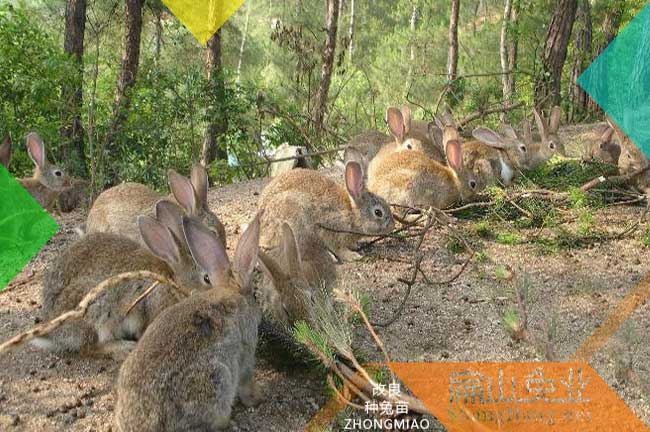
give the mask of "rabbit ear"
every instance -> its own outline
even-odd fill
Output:
[[[208,194],[208,178],[207,171],[204,166],[199,163],[194,163],[192,167],[190,178],[191,179],[191,183],[194,188],[198,202],[199,207],[203,206],[207,206]]]
[[[405,132],[404,120],[401,111],[394,107],[388,107],[386,114],[386,123],[387,123],[392,135],[400,142],[402,142],[404,138]]]
[[[611,141],[614,130],[612,127],[607,127],[607,128],[603,134],[601,135],[600,140],[601,143],[608,143]]]
[[[428,125],[428,138],[442,148],[443,144],[443,136],[442,127],[436,124],[438,122],[430,122]]]
[[[561,115],[561,110],[560,106],[555,105],[552,109],[550,115],[549,128],[549,132],[552,133],[556,133],[558,130],[560,125]]]
[[[282,281],[288,279],[288,276],[284,272],[282,268],[278,265],[276,261],[263,251],[260,250],[258,253],[258,257],[261,269],[271,279],[273,284],[277,288],[282,285]]]
[[[26,145],[28,153],[34,164],[39,168],[43,169],[46,161],[44,144],[42,139],[37,133],[33,133],[28,134],[26,138]]]
[[[409,106],[408,105],[404,105],[401,109],[401,113],[403,118],[404,128],[404,133],[405,135],[409,133],[411,125],[411,111]]]
[[[229,259],[222,243],[208,228],[198,221],[189,217],[183,216],[182,221],[184,236],[191,254],[196,264],[207,273],[210,279],[212,287],[218,287],[226,285],[231,274],[231,268]]]
[[[282,226],[282,241],[281,246],[282,252],[286,266],[286,268],[290,274],[300,274],[302,270],[302,266],[300,253],[294,233],[289,224],[285,222]]]
[[[198,205],[196,193],[190,180],[179,174],[175,170],[171,169],[168,172],[168,178],[169,186],[176,200],[179,204],[189,215],[197,215]]]
[[[248,293],[252,290],[250,282],[252,274],[258,260],[260,228],[260,217],[264,211],[260,211],[249,225],[246,230],[241,236],[237,245],[234,257],[234,269],[237,275],[239,281],[241,292]]]
[[[359,198],[365,187],[363,171],[360,164],[357,162],[351,161],[346,164],[345,175],[345,181],[348,192],[352,198],[356,200]]]
[[[473,137],[478,140],[487,145],[497,148],[502,149],[506,147],[502,137],[498,134],[490,129],[482,127],[476,127],[472,132]]]
[[[156,219],[168,228],[175,236],[180,241],[184,241],[184,235],[182,229],[182,220],[184,213],[180,207],[174,203],[165,199],[164,199],[157,202],[155,206]]]
[[[166,226],[149,216],[139,216],[137,220],[140,232],[146,246],[154,255],[170,264],[177,264],[181,262],[180,254],[177,243],[174,239],[171,232]]]
[[[454,171],[458,172],[463,169],[463,160],[461,144],[458,139],[453,139],[446,142],[445,148],[447,159],[449,165]]]
[[[503,124],[502,126],[502,130],[505,136],[512,139],[518,139],[516,132],[511,126],[507,124]]]
[[[547,137],[549,132],[549,129],[544,118],[540,114],[535,107],[534,109],[533,107],[533,113],[537,126],[538,130],[542,137]]]
[[[352,162],[356,162],[363,166],[367,166],[368,164],[367,158],[355,147],[351,146],[347,146],[344,151],[344,163]]]
[[[530,145],[533,143],[532,132],[532,127],[530,121],[526,119],[525,118],[522,122],[523,139],[524,139],[525,144]]]
[[[3,143],[0,147],[0,163],[8,169],[10,164],[12,151],[11,144],[11,139],[8,134],[3,141]]]

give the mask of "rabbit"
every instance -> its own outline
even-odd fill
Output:
[[[414,207],[424,207],[447,208],[460,201],[467,201],[474,196],[477,184],[471,172],[464,169],[462,144],[457,129],[452,125],[445,125],[442,134],[446,150],[448,165],[444,165],[428,157],[420,152],[395,152],[384,159],[377,167],[376,174],[370,177],[368,186],[370,190],[393,204]]]
[[[398,149],[418,150],[424,153],[431,158],[442,163],[446,162],[444,151],[440,143],[436,143],[431,137],[429,133],[429,124],[422,121],[413,121],[411,118],[411,112],[409,107],[405,105],[400,109],[393,107],[388,108],[386,114],[386,122],[392,135],[394,138],[394,142],[383,146],[376,156],[380,156],[384,153],[389,153]]]
[[[295,157],[295,159],[288,160],[272,163],[270,169],[270,177],[272,178],[276,177],[283,172],[296,168],[310,168],[310,165],[308,161],[305,157],[306,150],[304,147],[296,146],[291,146],[287,143],[282,143],[276,150],[273,155],[273,159],[281,159],[291,157]]]
[[[481,184],[487,185],[497,183],[501,183],[507,186],[510,185],[519,172],[528,168],[529,164],[529,151],[525,143],[520,140],[512,127],[508,125],[503,125],[503,136],[488,128],[480,127],[475,128],[472,132],[475,141],[465,143],[464,162],[466,169],[473,172]]]
[[[236,396],[246,406],[254,406],[261,401],[260,393],[254,380],[255,353],[258,337],[258,326],[261,320],[261,311],[254,298],[251,277],[257,262],[260,221],[258,214],[242,235],[236,249],[232,267],[222,243],[208,228],[195,220],[183,218],[183,228],[187,242],[196,263],[208,273],[212,289],[192,296],[165,310],[147,330],[120,369],[117,385],[115,419],[118,432],[212,431],[227,428]]]
[[[373,159],[382,147],[386,144],[390,143],[394,140],[391,136],[377,130],[367,130],[358,135],[354,136],[346,145],[346,149],[351,147],[355,149],[364,156],[365,160],[369,161]],[[344,157],[344,152],[339,155],[342,156],[344,161],[346,161]]]
[[[315,233],[325,247],[329,250],[341,261],[350,261],[360,259],[361,255],[351,250],[362,236],[385,235],[394,229],[394,221],[388,205],[385,201],[367,190],[365,177],[361,164],[355,161],[348,161],[345,166],[345,188],[338,184],[333,180],[316,171],[301,169],[296,169],[286,172],[272,180],[262,191],[258,204],[258,209],[266,209],[262,218],[262,231],[261,246],[265,249],[271,249],[280,245],[281,225],[288,221],[299,239],[308,233]]]
[[[329,296],[337,277],[335,266],[327,250],[313,237],[305,237],[299,242],[289,224],[285,222],[281,225],[282,234],[280,247],[269,253],[260,251],[259,256],[262,269],[265,275],[256,294],[257,299],[265,313],[270,316],[273,322],[278,323],[285,328],[291,328],[295,322],[302,320],[308,323],[312,322],[311,310],[309,304],[315,298],[322,295]]]
[[[564,144],[560,138],[558,133],[561,119],[561,108],[558,106],[554,106],[551,111],[550,117],[548,120],[544,118],[542,114],[535,109],[533,109],[533,113],[540,136],[538,141],[539,141],[542,148],[546,148],[552,152],[557,153],[562,156],[566,156],[566,152]]]
[[[631,175],[638,172],[630,179],[629,184],[647,195],[650,191],[650,169],[647,169],[649,165],[649,161],[645,155],[615,123],[608,119],[608,123],[615,133],[621,148],[621,152],[618,161],[618,167],[621,175]]]
[[[185,245],[180,226],[184,212],[173,203],[161,201],[155,206],[159,220],[146,216],[139,216],[138,223],[146,249],[131,239],[111,233],[97,233],[87,234],[73,244],[53,263],[48,267],[44,276],[41,295],[45,319],[51,319],[75,307],[89,291],[104,280],[125,272],[147,270],[172,279],[188,291],[205,290],[211,286],[206,282],[208,275],[196,267]],[[126,315],[126,311],[144,285],[142,280],[124,282],[108,289],[92,303],[83,319],[68,323],[46,336],[37,338],[32,342],[35,346],[60,354],[79,354],[83,356],[107,356],[117,360],[122,360],[146,328],[162,310],[176,302],[175,294],[169,286],[160,286]]]
[[[582,156],[583,161],[598,161],[617,166],[621,152],[621,148],[614,134],[614,129],[608,125],[603,125],[603,127],[597,127],[593,132],[594,137],[587,142],[584,153]]]
[[[12,143],[11,139],[8,134],[3,140],[3,142],[0,146],[0,162],[8,171],[10,163],[12,154],[12,149],[11,147]]]
[[[29,133],[26,138],[26,145],[28,153],[35,166],[34,172],[31,178],[18,179],[20,183],[41,206],[47,211],[53,210],[60,193],[69,187],[69,179],[62,169],[48,162],[45,152],[45,146],[41,137],[35,133]]]
[[[108,232],[122,235],[136,241],[141,241],[140,235],[136,221],[138,216],[143,214],[148,215],[153,214],[154,204],[163,197],[143,184],[135,183],[122,183],[103,192],[97,198],[90,209],[86,223],[86,232]],[[201,165],[197,163],[192,166],[190,180],[171,169],[168,172],[169,187],[173,193],[166,199],[177,202],[189,215],[197,217],[202,220],[219,235],[225,246],[226,242],[225,228],[219,219],[208,207],[208,179],[206,169]]]
[[[536,141],[532,133],[531,123],[526,118],[522,122],[523,140],[527,147],[529,155],[528,169],[535,169],[542,165],[552,158],[554,155],[559,154],[559,147],[556,145],[557,139],[550,139],[544,142],[540,136]]]

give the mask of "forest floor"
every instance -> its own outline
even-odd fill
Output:
[[[568,358],[606,317],[616,304],[637,285],[650,266],[649,221],[625,237],[571,245],[548,250],[533,242],[504,241],[504,236],[476,235],[477,220],[458,217],[454,229],[467,235],[473,248],[479,251],[464,272],[450,284],[429,284],[419,277],[400,316],[390,327],[376,327],[394,361],[527,361]],[[26,345],[0,358],[0,430],[54,431],[113,431],[114,385],[120,365],[110,360],[60,358]],[[266,401],[255,409],[236,408],[232,431],[299,431],[328,399],[324,377],[309,367],[278,362],[275,355],[260,352],[256,374]],[[592,366],[625,403],[650,426],[650,345],[642,341],[650,329],[650,305],[644,303],[589,361]],[[415,238],[383,240],[367,248],[362,262],[339,265],[340,282],[356,288],[369,299],[369,315],[374,322],[388,320],[399,306],[406,287],[396,279],[410,276]],[[46,265],[76,238],[73,228],[85,219],[83,210],[59,217],[60,230],[0,297],[0,341],[34,326],[40,314],[41,275]],[[268,180],[262,179],[230,185],[210,191],[210,205],[227,226],[229,245],[236,244],[240,224],[248,222],[255,213],[258,194]],[[458,272],[470,253],[454,245],[444,225],[434,225],[423,243],[424,258],[420,267],[432,281],[444,281]],[[601,206],[590,213],[589,224],[602,232],[619,232],[643,215],[643,205]],[[528,319],[527,338],[515,342],[503,322],[509,311],[517,308],[516,290],[524,290]],[[567,147],[575,155],[589,126],[573,126],[562,129]],[[355,345],[371,359],[381,359],[364,327],[355,332]],[[519,236],[539,235],[545,228],[519,228]],[[567,225],[572,226],[585,221],[578,217]]]

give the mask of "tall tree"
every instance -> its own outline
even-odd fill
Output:
[[[458,25],[460,4],[460,0],[451,0],[451,6],[449,23],[448,42],[447,80],[451,81],[455,80],[457,76],[458,56]]]
[[[500,39],[500,57],[502,73],[501,77],[502,81],[503,107],[507,110],[511,106],[513,94],[515,86],[515,72],[517,61],[518,33],[517,30],[518,4],[518,0],[506,0],[504,10]],[[506,116],[506,112],[501,113],[501,120],[505,122]]]
[[[106,150],[110,151],[115,149],[115,145],[114,141],[117,134],[127,116],[131,98],[130,91],[135,84],[139,66],[142,26],[143,0],[125,0],[125,26],[123,42],[121,63],[117,79],[117,83],[112,112],[112,120],[106,138]],[[109,184],[113,184],[117,179],[117,173],[115,168],[112,166],[107,174]]]
[[[410,21],[410,55],[409,68],[407,74],[405,92],[407,96],[412,84],[413,74],[413,70],[416,57],[415,48],[416,26],[418,15],[418,3],[414,1]]]
[[[208,82],[206,99],[208,107],[207,112],[208,123],[205,131],[201,157],[201,162],[205,167],[216,159],[227,160],[227,149],[218,145],[219,137],[227,131],[228,125],[227,116],[224,108],[225,94],[225,86],[222,65],[222,45],[221,28],[209,40],[206,47],[205,64]]]
[[[542,69],[541,74],[537,77],[535,97],[537,107],[558,105],[560,102],[560,94],[562,70],[566,60],[567,48],[571,35],[577,8],[578,0],[557,0],[556,5],[551,17],[542,56]]]
[[[591,6],[589,0],[580,0],[576,16],[576,28],[574,38],[574,56],[571,72],[571,80],[569,90],[569,97],[572,102],[569,121],[573,121],[577,113],[582,112],[587,106],[587,93],[577,84],[577,80],[584,70],[587,62],[591,61],[592,53],[592,31]]]
[[[62,125],[60,133],[64,143],[63,150],[64,160],[68,161],[68,165],[76,175],[85,176],[87,170],[85,156],[83,128],[81,118],[81,112],[83,100],[83,68],[84,40],[86,21],[86,0],[67,0],[65,12],[64,52],[72,57],[74,65],[73,73],[62,84],[62,98],[64,102],[61,119]]]
[[[312,119],[315,131],[318,133],[322,132],[325,112],[334,64],[338,25],[339,0],[326,0],[327,4],[326,13],[326,29],[327,33],[322,55],[322,64],[320,82],[315,98],[312,115]]]
[[[355,0],[350,0],[350,17],[349,21],[348,40],[349,38],[348,45],[349,63],[352,64],[353,60],[354,42],[355,20]]]

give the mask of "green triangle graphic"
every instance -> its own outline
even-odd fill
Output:
[[[0,293],[12,279],[13,279],[57,231],[59,227],[57,223],[6,170],[4,166],[0,165]]]

